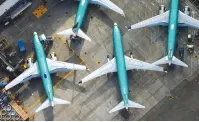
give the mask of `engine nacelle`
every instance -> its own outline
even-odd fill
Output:
[[[28,58],[27,63],[27,64],[29,68],[33,66],[33,59],[32,58]]]
[[[50,54],[51,60],[56,61],[57,61],[57,57],[55,53],[56,52],[51,52]]]
[[[190,9],[189,6],[185,6],[184,10],[184,14],[188,15],[189,17],[190,13]]]
[[[133,60],[134,56],[133,58],[133,54],[134,53],[130,52],[130,56]]]
[[[166,12],[166,7],[163,5],[162,4],[159,8],[159,14],[162,14]]]
[[[110,60],[110,56],[108,54],[107,57],[108,63]]]

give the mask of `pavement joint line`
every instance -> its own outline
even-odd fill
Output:
[[[43,97],[38,98],[30,107],[26,108],[25,109],[26,112],[30,111],[30,110],[36,106],[40,101],[41,103],[41,99],[42,101],[46,95],[45,94],[41,96]],[[64,82],[64,79],[71,75],[74,71],[74,70],[69,71],[71,72],[66,73],[66,75],[53,86],[53,88],[57,87],[63,80]],[[78,56],[79,59],[80,57],[81,62],[79,64],[85,63],[84,62],[84,61],[79,54],[77,54],[75,50],[74,50],[69,46],[67,47],[71,50],[72,50],[73,53],[77,56]],[[65,40],[63,38],[58,36],[53,36],[56,38],[57,37],[61,39],[61,40]]]

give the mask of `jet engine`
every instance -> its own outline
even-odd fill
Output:
[[[190,9],[189,6],[185,6],[184,10],[184,14],[188,15],[189,17],[190,13]]]
[[[130,56],[133,60],[133,54],[134,53],[130,52]]]
[[[33,66],[33,59],[32,58],[28,58],[27,60],[27,64],[29,68]]]
[[[166,7],[163,5],[162,4],[159,8],[159,14],[164,14],[162,13],[166,12]]]
[[[108,54],[107,57],[108,63],[110,60],[110,56]]]
[[[57,57],[55,53],[56,52],[51,52],[50,54],[51,60],[56,61],[57,61]]]

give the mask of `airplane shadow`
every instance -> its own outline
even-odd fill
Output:
[[[90,10],[92,12],[93,16],[94,16],[101,21],[111,28],[113,27],[113,25],[114,21],[112,20],[111,19],[104,11],[99,8],[102,8],[98,5],[90,5],[89,11]],[[109,10],[111,11],[110,8]]]
[[[108,26],[109,26],[111,29],[113,25],[113,21],[108,17],[106,13],[101,10],[100,11],[100,7],[96,5],[89,4],[88,8],[87,13],[85,16],[84,23],[82,24],[82,28],[80,29],[84,30],[82,31],[86,33],[88,29],[90,22],[92,22],[93,16],[102,21]],[[82,48],[85,40],[81,38],[77,37],[73,39],[72,38],[70,42],[68,40],[68,44],[70,43],[70,47],[78,53],[76,54],[80,54]],[[96,40],[92,40],[92,38],[91,37],[91,40],[94,41]]]
[[[116,81],[117,83],[117,74],[115,73],[112,74],[107,74],[107,80],[102,86],[97,89],[98,90],[94,92],[88,97],[89,98],[84,101],[85,102],[80,103],[83,104],[81,105],[86,104],[90,102],[90,100],[93,100],[97,98],[108,91],[109,89],[114,88],[118,88],[117,92],[119,90],[119,88],[120,87],[118,87]]]
[[[84,42],[85,40],[81,38],[77,37],[74,38],[70,40],[72,41],[68,42],[70,41],[67,42],[71,44],[70,45],[70,49],[71,48],[76,51],[77,54],[80,54],[82,48],[84,44]],[[87,33],[87,32],[89,25],[90,22],[92,17],[91,16],[90,12],[88,10],[87,13],[85,16],[84,23],[83,23],[81,28],[83,32]],[[90,7],[89,5],[88,8]]]
[[[69,89],[74,90],[78,92],[85,93],[86,91],[87,90],[83,87],[75,83],[76,79],[75,81],[76,77],[76,72],[75,70],[73,74],[74,78],[73,76],[73,81],[72,82],[66,79],[63,80],[61,84],[56,87],[59,88],[63,90]]]
[[[53,121],[54,120],[53,107],[49,107],[43,110],[43,112],[45,121]]]
[[[113,94],[116,96],[117,96],[118,105],[120,101],[121,103],[122,98],[121,97],[119,84],[117,76],[117,73],[113,73],[111,74],[107,74],[107,78],[108,78],[106,82],[100,87],[99,87],[97,91],[93,92],[85,101],[81,103],[82,105],[86,104],[90,102],[90,100],[94,100],[98,98],[100,96],[104,94],[110,89],[114,88],[116,89],[116,93]],[[130,113],[124,109],[125,110],[120,110],[119,114],[125,119],[123,120],[128,120],[130,115]],[[94,107],[93,109],[95,109]]]
[[[41,111],[43,114],[45,122],[46,121],[53,121],[54,120],[53,107],[49,106],[51,107],[46,108]],[[47,101],[47,97],[45,97],[41,102],[40,100],[40,105],[37,105],[36,109],[45,102],[46,99]],[[43,93],[41,92],[39,92],[39,96],[41,97],[45,94],[43,89]]]

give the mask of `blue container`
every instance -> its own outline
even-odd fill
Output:
[[[26,51],[25,46],[23,40],[19,40],[18,43],[18,45],[20,52],[25,52]]]
[[[6,83],[4,82],[0,82],[0,87],[2,87],[2,88],[6,86]]]

